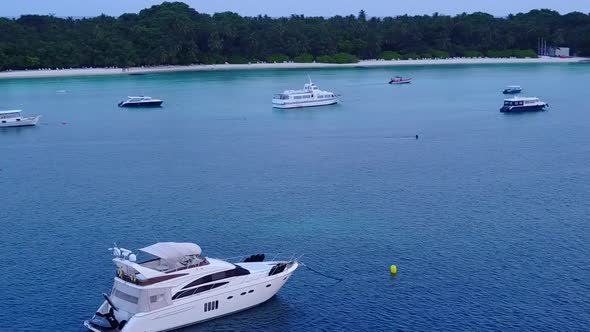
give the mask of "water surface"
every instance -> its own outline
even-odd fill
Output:
[[[208,72],[0,81],[0,108],[22,108],[26,114],[43,114],[39,127],[0,130],[0,248],[2,252],[0,318],[0,331],[84,331],[81,322],[89,317],[101,302],[100,292],[109,292],[114,269],[107,249],[114,242],[127,248],[138,248],[159,241],[189,241],[198,243],[209,257],[276,252],[305,254],[303,261],[316,270],[345,279],[341,284],[301,269],[273,299],[258,308],[189,328],[184,331],[228,331],[453,330],[585,330],[590,324],[590,228],[588,221],[590,194],[590,111],[586,97],[590,65],[490,65],[359,69]],[[341,105],[312,109],[280,111],[270,109],[271,94],[302,86],[309,74],[320,87],[343,95]],[[499,113],[504,85],[521,84],[526,95],[540,97],[552,106],[545,112],[513,115]],[[162,109],[130,110],[115,107],[121,99],[138,93],[166,100]],[[415,78],[410,86],[391,86],[385,83],[396,74]],[[389,265],[398,265],[398,276],[389,276]]]

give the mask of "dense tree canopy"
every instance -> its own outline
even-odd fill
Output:
[[[464,56],[534,56],[538,37],[544,37],[550,44],[570,47],[580,55],[590,56],[590,15],[576,12],[564,15],[548,10],[535,10],[528,13],[499,18],[483,13],[463,14],[451,17],[437,14],[430,16],[404,16],[369,19],[363,10],[357,16],[311,17],[296,15],[286,18],[271,18],[267,16],[245,17],[229,12],[211,15],[199,13],[184,3],[166,2],[141,11],[139,14],[125,14],[117,18],[102,15],[94,18],[67,19],[50,16],[26,15],[16,19],[0,18],[0,70],[15,69],[158,65],[167,64],[224,63],[243,63],[261,61],[279,62],[286,61],[309,62],[353,62],[359,59],[384,58],[388,59],[401,58]]]

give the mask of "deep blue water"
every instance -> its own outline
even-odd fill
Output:
[[[255,309],[190,328],[184,331],[377,331],[586,330],[590,324],[590,113],[588,93],[590,65],[498,65],[332,70],[215,72],[131,76],[0,81],[0,108],[21,108],[28,114],[43,114],[42,126],[0,130],[0,331],[84,331],[82,324],[101,302],[100,292],[109,292],[114,271],[107,248],[114,242],[126,248],[138,248],[159,241],[189,241],[199,243],[207,256],[220,257],[269,252],[304,253],[303,262],[320,272],[345,279],[339,284],[301,268],[274,299]],[[270,98],[273,93],[302,86],[309,73],[321,88],[342,94],[340,106],[288,111],[271,110]],[[526,95],[541,97],[552,106],[546,112],[512,115],[499,113],[504,85],[521,84]],[[164,108],[153,110],[128,110],[115,107],[118,101],[136,93],[165,99]],[[416,78],[410,86],[390,86],[384,83],[395,74]],[[390,264],[398,265],[398,276],[389,276]]]

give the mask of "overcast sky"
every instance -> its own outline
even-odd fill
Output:
[[[326,16],[356,14],[361,9],[365,9],[368,16],[391,16],[407,14],[430,14],[437,12],[444,14],[455,14],[465,12],[483,11],[498,16],[504,16],[510,13],[526,12],[532,9],[548,8],[565,13],[573,11],[590,12],[590,0],[353,0],[211,0],[186,0],[182,1],[201,12],[211,13],[223,11],[233,11],[243,15],[253,16],[260,14],[267,14],[271,16],[287,16],[293,14],[302,14],[312,16]],[[19,16],[23,14],[54,14],[58,16],[95,16],[103,13],[116,16],[129,12],[137,12],[142,9],[162,2],[162,0],[0,0],[0,16]]]

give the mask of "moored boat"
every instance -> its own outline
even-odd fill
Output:
[[[515,112],[538,111],[542,111],[549,106],[548,104],[538,98],[534,97],[514,97],[512,98],[504,99],[504,106],[499,110],[502,112]]]
[[[162,105],[163,101],[159,99],[155,99],[148,96],[129,96],[127,100],[123,101],[118,104],[119,107],[158,107]]]
[[[238,258],[236,263],[226,260],[215,259],[203,256],[200,247],[193,243],[162,242],[140,249],[142,253],[149,255],[153,258],[137,263],[137,257],[129,250],[115,247],[111,248],[117,269],[112,290],[109,295],[103,294],[104,300],[92,318],[83,323],[90,330],[96,332],[122,332],[167,331],[209,320],[251,308],[268,300],[280,290],[300,264],[295,258],[265,260],[265,255],[261,254],[249,256],[244,259]]]
[[[336,104],[339,102],[336,94],[332,92],[319,90],[318,86],[311,81],[311,78],[308,83],[305,84],[303,90],[286,90],[282,93],[273,96],[272,102],[273,108],[283,109],[311,107],[331,105]]]
[[[37,124],[41,116],[23,117],[21,114],[22,110],[7,110],[5,111],[0,111],[0,127],[16,127],[29,126],[33,126]]]
[[[407,84],[411,83],[412,79],[413,78],[404,78],[400,76],[396,76],[392,78],[391,78],[389,82],[389,84]]]
[[[508,86],[503,90],[503,94],[517,94],[522,92],[522,88],[520,86],[514,85],[512,86]]]

